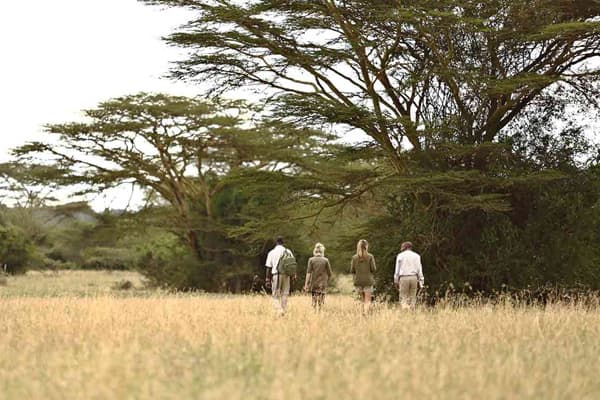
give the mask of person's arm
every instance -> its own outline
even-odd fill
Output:
[[[332,271],[331,266],[329,260],[327,260],[327,270],[328,278],[331,278],[332,276]]]
[[[355,264],[355,259],[354,256],[351,260],[351,265],[350,272],[351,274],[355,274],[356,273]]]
[[[304,290],[307,291],[308,291],[309,285],[309,283],[311,279],[312,273],[307,273],[304,286]]]
[[[265,263],[266,271],[265,282],[265,286],[268,290],[271,286],[272,272],[272,256],[271,252],[269,252]]]
[[[312,267],[311,259],[308,260],[306,279],[305,278],[304,290],[307,291],[308,291],[308,285],[310,281],[312,273],[313,268]]]
[[[297,273],[293,273],[295,274],[291,276],[292,286],[294,286],[297,279],[298,278]],[[288,250],[292,256],[293,256],[293,255],[292,251],[288,249]]]
[[[396,263],[394,275],[394,283],[397,287],[399,283],[400,272],[402,260],[401,259],[400,255],[399,253],[396,259]]]
[[[269,288],[271,287],[272,273],[272,268],[266,266],[265,288]]]
[[[370,271],[371,273],[375,273],[376,271],[376,265],[374,256],[371,256],[370,263]]]
[[[421,257],[419,255],[418,260],[418,274],[417,272],[418,277],[418,281],[421,288],[424,287],[424,277],[422,269]]]

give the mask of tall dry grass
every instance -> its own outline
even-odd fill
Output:
[[[53,297],[7,296],[0,298],[0,397],[4,399],[297,399],[395,399],[399,398],[458,399],[600,399],[600,311],[568,304],[543,307],[515,307],[507,305],[464,307],[443,306],[404,313],[395,308],[379,305],[368,318],[361,317],[356,301],[347,296],[328,296],[324,312],[314,314],[307,296],[291,297],[291,310],[285,318],[275,318],[269,298],[263,296],[153,295],[121,297],[110,292],[86,297],[69,295]]]
[[[142,275],[132,271],[105,271],[83,270],[66,270],[64,271],[29,271],[26,275],[14,276],[8,276],[4,286],[0,288],[0,298],[29,296],[30,297],[54,297],[75,296],[82,297],[114,295],[120,296],[132,294],[124,291],[115,291],[114,288],[121,282],[130,281],[136,289],[137,296],[143,291],[144,285]]]

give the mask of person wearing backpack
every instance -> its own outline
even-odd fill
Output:
[[[321,243],[317,243],[314,248],[312,257],[308,260],[306,279],[305,281],[304,290],[312,293],[312,305],[317,311],[323,306],[328,285],[328,281],[332,274],[331,267],[328,259],[324,256],[325,248]]]
[[[274,306],[279,315],[284,315],[287,310],[287,302],[290,291],[291,284],[291,280],[296,278],[296,269],[297,265],[292,252],[283,246],[284,241],[282,237],[276,238],[276,246],[268,253],[265,265],[266,267],[266,287],[271,286]]]
[[[375,259],[373,255],[368,252],[368,242],[362,238],[357,244],[357,253],[352,258],[350,271],[354,276],[354,285],[361,298],[363,315],[365,315],[369,312],[371,304],[372,294],[374,290],[374,275],[376,268]]]

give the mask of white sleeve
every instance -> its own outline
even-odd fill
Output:
[[[418,260],[418,280],[420,283],[421,287],[424,286],[424,277],[422,269],[421,257],[419,255]]]
[[[394,283],[398,283],[401,265],[401,261],[402,262],[400,254],[398,254],[396,259],[396,263],[394,275]]]
[[[270,251],[267,256],[266,260],[265,265],[267,268],[272,268],[272,251]]]

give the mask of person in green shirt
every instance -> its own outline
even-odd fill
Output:
[[[304,288],[304,290],[312,293],[312,304],[315,309],[318,310],[323,306],[326,292],[328,286],[328,282],[332,275],[330,263],[328,259],[324,256],[325,248],[321,243],[317,243],[314,248],[312,257],[308,260],[307,273]]]
[[[354,275],[354,285],[361,298],[362,303],[362,310],[363,314],[367,314],[370,310],[372,295],[374,288],[374,275],[376,268],[375,259],[373,255],[368,252],[368,248],[369,244],[366,240],[362,239],[357,242],[357,253],[352,257],[351,264],[350,273]]]

